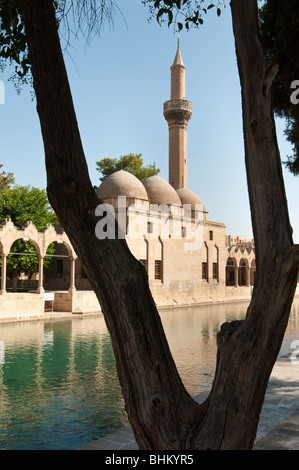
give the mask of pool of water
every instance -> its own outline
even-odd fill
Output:
[[[13,450],[74,449],[103,436],[127,424],[122,396],[116,372],[114,358],[109,336],[102,316],[74,317],[68,320],[46,322],[42,321],[23,322],[0,325],[0,449]],[[161,317],[172,352],[183,381],[190,394],[194,395],[210,389],[215,369],[216,345],[215,337],[222,322],[243,318],[248,304],[241,303],[187,308],[178,308],[161,312]],[[294,339],[299,339],[299,299],[295,299],[281,355],[290,351],[291,343]]]

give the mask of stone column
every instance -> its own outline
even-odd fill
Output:
[[[76,290],[75,283],[75,264],[76,258],[72,257],[70,257],[70,261],[71,265],[70,268],[70,285],[69,290],[74,291]]]
[[[38,284],[37,293],[41,294],[44,293],[43,282],[43,261],[44,257],[41,255],[39,255],[39,275]]]
[[[0,294],[5,294],[6,292],[6,265],[7,255],[3,253],[1,255],[2,260],[1,271],[1,289]]]
[[[238,282],[239,270],[237,265],[235,265],[235,287],[238,287]]]
[[[250,271],[249,262],[248,265],[246,267],[246,286],[249,287],[250,287]]]

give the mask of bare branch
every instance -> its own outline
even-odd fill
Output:
[[[63,31],[59,30],[66,43],[68,47],[72,35],[76,38],[82,33],[88,44],[94,35],[100,35],[100,34],[106,23],[111,27],[113,27],[116,13],[118,13],[124,18],[120,9],[114,0],[63,0],[56,11],[56,15],[59,22],[63,27]]]
[[[272,86],[274,78],[275,78],[279,70],[279,65],[277,64],[268,64],[266,67],[266,69],[263,86],[263,90],[264,96],[269,96],[269,94],[271,91]]]

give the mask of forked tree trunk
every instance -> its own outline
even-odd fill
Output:
[[[140,449],[250,449],[253,443],[267,382],[278,352],[287,323],[295,288],[298,265],[298,253],[293,246],[288,219],[271,106],[271,101],[264,62],[257,36],[256,2],[252,0],[232,0],[233,16],[243,94],[243,106],[246,155],[255,240],[257,248],[257,283],[247,317],[245,322],[225,324],[218,335],[218,349],[215,379],[208,399],[201,405],[196,404],[186,391],[181,381],[167,343],[159,315],[149,289],[147,277],[143,268],[130,252],[124,240],[98,240],[95,235],[95,209],[99,202],[91,184],[83,151],[56,27],[52,0],[21,0],[31,60],[37,103],[45,150],[47,173],[47,188],[50,201],[83,264],[85,271],[100,302],[113,345],[117,369],[129,419]]]

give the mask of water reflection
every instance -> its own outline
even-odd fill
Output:
[[[98,316],[92,317],[75,317],[66,321],[44,322],[40,321],[6,324],[0,325],[0,449],[73,449],[102,436],[118,428],[127,423],[122,396],[117,377],[111,344],[103,318]],[[169,310],[161,311],[161,317],[173,355],[185,386],[191,395],[210,389],[214,373],[216,353],[216,335],[222,323],[244,317],[247,307],[245,303]],[[292,340],[299,337],[299,298],[294,304],[282,353],[289,348]]]
[[[185,308],[162,312],[161,316],[167,338],[168,338],[170,348],[187,391],[193,396],[199,393],[210,389],[214,374],[216,359],[216,336],[223,322],[241,319],[245,317],[248,303],[233,304],[224,304]]]
[[[83,442],[97,438],[104,434],[120,427],[126,420],[122,397],[116,373],[112,348],[103,319],[99,317],[91,317],[84,319],[77,318],[72,320],[47,323],[35,322],[1,325],[1,339],[5,346],[5,362],[0,368],[0,449],[47,449],[76,448]]]

